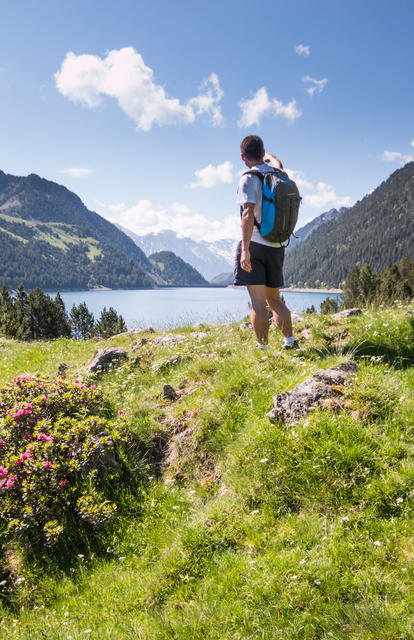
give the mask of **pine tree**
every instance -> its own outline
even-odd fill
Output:
[[[14,303],[14,335],[17,339],[26,340],[32,338],[31,331],[31,317],[29,300],[22,284],[17,287]]]
[[[343,304],[344,308],[352,308],[358,306],[360,303],[360,271],[358,267],[354,266],[351,270],[345,282],[343,298]]]
[[[37,287],[30,292],[28,297],[30,306],[31,316],[31,331],[33,339],[39,339],[44,338],[49,339],[58,337],[56,318],[56,307],[54,301],[38,287]]]
[[[15,326],[14,317],[14,302],[10,294],[6,285],[2,285],[0,292],[0,332],[7,337],[14,337]]]
[[[71,333],[69,321],[68,316],[65,309],[65,306],[59,292],[58,291],[53,302],[55,310],[55,316],[54,320],[56,335],[56,337],[70,337]]]
[[[116,334],[121,333],[127,330],[125,322],[122,316],[120,315],[111,307],[107,310],[105,306],[102,311],[99,319],[95,326],[95,334],[100,337],[106,338]]]
[[[95,321],[93,313],[89,312],[85,301],[77,306],[73,305],[69,315],[72,334],[76,339],[84,339],[92,337]]]

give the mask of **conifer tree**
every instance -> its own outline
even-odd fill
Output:
[[[107,310],[105,306],[102,311],[99,319],[95,326],[95,334],[100,337],[106,338],[116,334],[121,333],[127,330],[125,322],[122,316],[120,315],[111,307]]]
[[[14,337],[15,324],[14,321],[14,302],[10,294],[6,285],[2,285],[0,292],[0,332],[7,337]]]
[[[69,321],[68,316],[65,309],[65,306],[59,292],[58,291],[53,302],[54,303],[55,313],[54,323],[55,327],[55,337],[70,337],[71,334]]]
[[[81,302],[78,306],[73,305],[69,315],[72,334],[76,339],[85,339],[92,336],[95,322],[94,315],[89,311],[85,302]]]
[[[24,287],[21,283],[17,288],[14,303],[14,335],[17,339],[26,340],[32,338],[31,331],[31,317],[30,306],[28,296],[25,291]]]

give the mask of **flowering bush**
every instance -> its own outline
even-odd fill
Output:
[[[53,544],[75,525],[77,529],[84,523],[98,525],[109,519],[115,513],[116,505],[105,497],[111,484],[116,481],[122,467],[118,454],[118,447],[124,440],[125,428],[122,414],[113,422],[108,421],[109,410],[101,393],[95,386],[61,380],[49,381],[28,376],[14,378],[13,383],[0,389],[0,535],[8,541],[17,539],[23,542]]]

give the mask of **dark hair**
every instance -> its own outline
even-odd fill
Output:
[[[265,151],[264,146],[262,139],[258,136],[253,135],[249,135],[243,139],[240,146],[241,152],[248,160],[252,161],[257,160],[261,160]]]

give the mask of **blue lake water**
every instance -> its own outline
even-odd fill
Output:
[[[164,289],[144,290],[68,291],[60,293],[68,313],[73,305],[85,302],[97,320],[103,308],[112,306],[124,318],[128,328],[151,326],[155,329],[165,329],[202,322],[210,324],[230,323],[242,320],[249,312],[248,303],[249,297],[246,289],[220,288],[168,288]],[[313,304],[318,312],[321,303],[326,297],[340,297],[335,294],[304,292],[282,292],[286,303],[292,311],[301,312]]]

